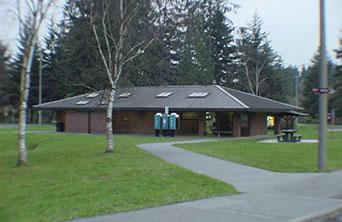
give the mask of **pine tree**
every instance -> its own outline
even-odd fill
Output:
[[[230,11],[232,9],[228,7],[225,1],[218,0],[215,2],[208,2],[209,15],[209,19],[207,21],[207,28],[209,33],[211,37],[210,41],[212,50],[212,58],[214,65],[214,81],[219,84],[225,85],[229,85],[232,81],[235,75],[237,70],[236,64],[236,47],[234,38],[233,34],[234,28],[231,21],[226,18],[224,14]]]
[[[11,59],[9,64],[8,71],[4,80],[3,87],[4,95],[6,95],[6,100],[4,105],[10,105],[17,109],[19,104],[19,99],[20,91],[18,87],[20,84],[20,76],[25,49],[27,40],[29,36],[29,30],[27,26],[19,36],[19,44],[17,52]],[[28,119],[31,123],[35,121],[35,114],[36,112],[32,110],[32,106],[38,104],[38,80],[39,64],[38,57],[39,57],[38,53],[40,49],[39,45],[35,43],[34,49],[35,47],[35,52],[33,56],[31,72],[30,90],[28,100]]]
[[[318,104],[319,98],[318,94],[313,93],[311,89],[319,87],[319,53],[317,52],[314,56],[311,61],[311,63],[307,69],[302,73],[303,79],[303,89],[302,93],[303,95],[303,99],[301,102],[305,110],[305,112],[309,113],[313,118],[317,118],[318,114]],[[332,78],[334,75],[334,66],[331,61],[328,61],[328,73],[329,85],[331,86],[332,82]],[[331,102],[328,103],[329,107],[329,111],[331,108]],[[329,100],[331,100],[331,96],[330,95]]]
[[[212,57],[212,51],[210,39],[210,35],[208,35],[208,30],[206,29],[206,25],[204,16],[199,13],[198,14],[195,10],[194,14],[189,13],[187,19],[188,17],[188,22],[186,26],[186,30],[184,33],[184,39],[183,44],[181,50],[178,70],[177,75],[178,73],[177,84],[211,84],[214,79],[214,65]]]
[[[62,98],[102,89],[106,87],[106,76],[101,64],[101,60],[96,47],[95,39],[91,30],[88,12],[84,10],[82,4],[86,4],[86,1],[77,0],[79,1],[68,0],[64,7],[64,19],[55,27],[50,29],[50,33],[48,37],[45,41],[47,45],[47,52],[45,55],[48,65],[46,69],[46,75],[51,76],[52,80],[51,84],[55,82],[58,83],[55,95],[48,99]],[[55,86],[49,86],[51,89]]]
[[[336,54],[336,57],[339,61],[339,65],[336,66],[334,76],[332,77],[333,79],[333,83],[332,88],[336,91],[335,94],[332,95],[332,108],[335,109],[336,113],[336,116],[341,117],[342,117],[342,39],[340,39],[340,44],[339,48],[335,50]]]
[[[0,99],[0,105],[3,106],[7,104],[8,102],[7,96],[6,89],[7,84],[6,84],[8,76],[8,60],[7,49],[0,41],[0,94],[3,95]]]
[[[267,37],[267,33],[262,30],[262,22],[259,16],[256,14],[253,19],[252,23],[245,27],[239,29],[240,37],[238,40],[238,53],[240,70],[238,79],[244,90],[257,95],[264,95],[265,91],[264,89],[271,78],[273,67],[279,67],[280,62],[281,64],[280,58],[273,50]]]

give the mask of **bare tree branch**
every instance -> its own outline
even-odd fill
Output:
[[[143,49],[141,49],[135,53],[135,54],[130,57],[129,57],[122,62],[122,64],[124,64],[132,60],[138,56],[144,53],[144,52],[152,43],[155,39],[154,37],[153,39],[152,39],[147,43]]]

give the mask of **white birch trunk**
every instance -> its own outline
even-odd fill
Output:
[[[27,47],[25,50],[23,61],[21,68],[20,81],[20,90],[19,113],[18,138],[18,158],[17,165],[21,165],[27,162],[26,134],[27,103],[29,94],[31,71],[32,61],[34,56],[35,44],[37,40],[40,27],[51,5],[53,4],[54,0],[49,0],[44,8],[44,0],[40,0],[38,1],[27,1],[26,4],[31,10],[32,22],[29,37],[25,46]],[[21,6],[19,0],[17,2],[18,13],[19,29],[19,34],[23,30],[21,29],[23,20],[21,14]]]
[[[21,69],[21,73],[20,94],[19,115],[18,136],[18,160],[17,165],[21,165],[26,163],[27,161],[26,135],[26,127],[27,109],[27,105],[29,93],[31,68],[34,52],[34,45],[36,38],[33,38],[32,42],[29,43],[28,48],[29,46],[28,51],[24,57],[23,62]]]
[[[106,135],[107,145],[106,152],[114,152],[113,133],[113,115],[114,97],[117,84],[121,77],[123,65],[130,61],[140,54],[152,43],[153,39],[146,44],[143,50],[135,50],[142,45],[145,41],[138,43],[127,51],[124,51],[124,47],[130,25],[139,10],[138,6],[130,12],[124,9],[124,0],[119,0],[120,25],[118,30],[117,28],[117,36],[111,31],[115,29],[108,27],[112,23],[108,21],[110,13],[108,4],[103,4],[103,13],[100,20],[96,20],[102,25],[102,35],[105,44],[101,44],[97,29],[95,22],[94,15],[91,10],[91,15],[90,19],[92,28],[96,41],[98,49],[106,71],[111,89],[109,90],[108,101],[108,105],[106,111],[106,128],[107,130]]]
[[[106,134],[107,138],[107,147],[106,152],[112,152],[114,151],[113,132],[113,111],[114,100],[115,90],[113,89],[111,89],[109,95],[108,104],[106,114],[106,124],[107,130]]]

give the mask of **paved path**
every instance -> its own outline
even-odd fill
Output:
[[[76,221],[108,221],[131,222],[155,222],[159,221],[168,222],[208,222],[230,221],[235,222],[244,221],[248,222],[289,221],[300,221],[342,207],[342,171],[327,173],[298,173],[294,174],[286,173],[276,173],[243,165],[221,160],[192,152],[172,146],[175,143],[155,143],[139,145],[141,148],[167,161],[193,171],[197,173],[204,174],[233,185],[244,194],[200,200],[129,212],[80,219]],[[189,142],[202,142],[207,140],[186,141]]]

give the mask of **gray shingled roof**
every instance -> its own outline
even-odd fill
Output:
[[[302,112],[302,108],[261,97],[232,89],[215,85],[204,86],[202,85],[184,85],[182,86],[165,86],[143,87],[128,87],[117,90],[114,102],[114,110],[149,110],[154,111],[163,110],[165,106],[169,107],[171,111],[224,111],[254,111],[277,112],[284,112],[293,110]],[[100,103],[103,98],[100,91],[100,95],[93,98],[87,98],[87,94],[77,96],[34,106],[34,108],[44,110],[104,110],[107,106]],[[208,92],[209,94],[203,98],[189,98],[188,96],[195,92]],[[165,98],[158,98],[155,96],[163,92],[172,92],[172,94]],[[130,96],[126,98],[119,98],[120,93],[131,92]],[[89,101],[89,103],[82,105],[76,105],[80,101]]]

